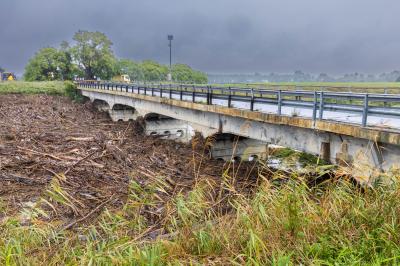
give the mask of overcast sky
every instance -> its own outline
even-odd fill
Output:
[[[204,71],[214,73],[287,72],[299,69],[306,72],[339,74],[347,72],[356,72],[377,73],[396,69],[400,69],[400,0],[140,0],[0,0],[0,66],[22,74],[26,62],[38,49],[48,46],[58,46],[62,40],[71,41],[73,35],[78,29],[104,32],[114,43],[113,48],[117,56],[136,60],[151,59],[166,63],[168,62],[167,34],[172,33],[175,37],[173,44],[173,62],[185,63]]]

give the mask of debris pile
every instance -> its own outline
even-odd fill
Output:
[[[34,205],[39,199],[51,197],[47,204],[52,214],[48,219],[63,221],[68,229],[81,222],[86,222],[97,215],[105,206],[110,209],[119,209],[126,203],[130,181],[134,179],[140,182],[160,177],[171,185],[173,194],[190,189],[199,179],[220,181],[224,167],[223,163],[210,160],[204,147],[204,141],[200,138],[195,139],[192,144],[181,144],[142,135],[140,123],[124,122],[113,123],[108,115],[94,110],[90,103],[83,104],[75,103],[64,97],[40,95],[33,96],[25,95],[2,95],[0,99],[0,198],[1,202],[11,214],[21,211],[24,207]],[[254,163],[242,167],[240,176],[248,179],[254,170]],[[255,182],[244,182],[253,186]]]

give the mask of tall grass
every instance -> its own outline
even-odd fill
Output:
[[[122,210],[104,210],[95,223],[68,231],[62,231],[58,222],[52,222],[42,215],[54,211],[43,204],[41,211],[35,211],[36,215],[31,217],[29,226],[22,224],[19,217],[4,217],[0,223],[0,265],[41,265],[45,260],[48,265],[70,264],[97,265],[176,265],[180,264],[251,265],[394,265],[400,263],[400,211],[398,174],[394,174],[394,182],[389,185],[379,185],[374,188],[362,189],[343,179],[331,180],[311,188],[297,175],[284,179],[274,175],[271,179],[260,178],[258,188],[249,194],[241,192],[228,182],[219,183],[200,179],[188,193],[179,192],[174,194],[171,185],[162,177],[154,177],[141,182],[132,178],[127,202]],[[47,202],[62,204],[70,208],[71,203],[60,199],[59,195],[63,195],[62,184],[51,185],[43,196]]]

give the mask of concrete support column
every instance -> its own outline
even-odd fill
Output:
[[[324,161],[329,162],[330,162],[331,159],[330,154],[331,153],[330,148],[330,142],[321,142],[320,156]]]
[[[232,160],[238,160],[251,161],[259,159],[262,160],[268,160],[268,143],[252,139],[225,139],[223,140],[216,140],[211,148],[211,154],[212,158],[217,159],[221,159],[227,161]]]

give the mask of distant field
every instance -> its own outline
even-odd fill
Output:
[[[223,86],[240,87],[248,87],[268,89],[296,90],[319,90],[351,92],[359,92],[382,93],[387,93],[396,94],[400,94],[400,82],[372,82],[368,83],[360,82],[288,82],[276,83],[270,82],[272,83],[243,83],[223,84]]]

